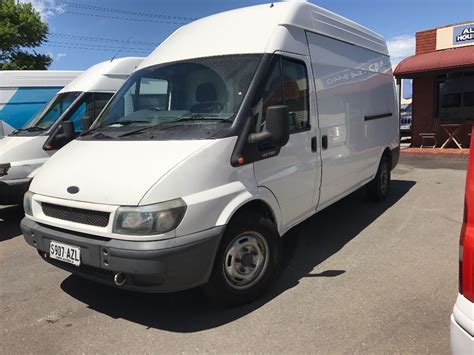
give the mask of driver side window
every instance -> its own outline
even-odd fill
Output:
[[[88,116],[94,121],[113,95],[114,94],[108,93],[90,93],[84,97],[84,98],[70,115],[68,119],[73,122],[75,132],[80,133],[82,129],[82,124],[81,120],[85,117]]]
[[[290,127],[290,133],[295,133],[310,128],[309,115],[309,107],[308,84],[306,65],[300,61],[276,56],[272,62],[267,77],[254,105],[252,111],[255,124],[254,132],[258,133],[263,131],[265,127],[266,111],[268,107],[276,105],[287,105],[289,110],[288,118]]]
[[[280,59],[273,60],[267,78],[259,96],[259,98],[254,105],[252,112],[253,114],[255,125],[255,132],[260,133],[265,129],[266,111],[269,106],[278,105],[284,105],[283,97],[282,78],[281,80]]]

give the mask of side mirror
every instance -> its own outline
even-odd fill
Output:
[[[82,118],[81,123],[82,132],[88,131],[92,124],[92,118],[89,116],[84,116],[86,117]]]
[[[254,143],[259,143],[265,141],[269,141],[278,146],[281,147],[285,146],[288,142],[289,138],[289,129],[288,106],[284,105],[269,106],[266,111],[266,129],[259,133],[254,133],[249,136],[249,142]]]
[[[48,151],[57,150],[59,149],[71,141],[75,139],[74,125],[72,121],[66,120],[59,125],[47,139],[43,146],[43,150]]]
[[[71,141],[75,138],[74,127],[73,122],[68,120],[66,120],[62,122],[62,126],[64,138],[66,142],[70,142]]]

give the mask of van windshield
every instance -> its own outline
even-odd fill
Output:
[[[92,130],[84,134],[93,137],[92,132],[99,130],[110,138],[121,138],[124,134],[128,137],[136,136],[140,139],[161,136],[157,131],[166,129],[168,137],[170,131],[179,130],[186,131],[186,139],[202,138],[200,130],[205,130],[208,137],[232,123],[246,93],[262,55],[228,55],[223,56],[201,58],[159,65],[141,70],[132,75],[114,97],[97,120]],[[173,136],[180,135],[173,131]]]
[[[35,127],[40,129],[45,130],[49,129],[62,115],[71,105],[78,97],[82,93],[78,92],[70,92],[66,93],[60,93],[50,100],[48,104],[33,117],[30,121],[25,124],[24,129],[29,129]]]

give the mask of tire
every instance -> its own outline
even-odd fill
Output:
[[[235,306],[248,303],[259,297],[268,287],[277,273],[281,252],[280,237],[274,224],[267,218],[251,212],[243,212],[233,218],[227,227],[217,252],[214,265],[209,282],[204,289],[208,296],[218,303],[228,306]]]
[[[391,175],[391,168],[389,159],[384,155],[381,160],[376,174],[373,180],[367,184],[367,197],[371,200],[375,202],[380,202],[384,201],[387,197],[390,189]]]

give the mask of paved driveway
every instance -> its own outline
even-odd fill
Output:
[[[458,239],[462,217],[466,160],[404,156],[393,174],[392,195],[385,204],[373,204],[365,200],[363,191],[359,191],[311,218],[285,238],[285,271],[266,298],[248,306],[231,309],[223,309],[207,302],[198,290],[169,295],[152,295],[136,294],[88,282],[46,264],[22,239],[18,225],[22,214],[15,208],[0,209],[0,353],[46,353],[227,352],[316,352],[320,353],[375,352],[447,353],[449,349],[449,317],[457,290],[457,269]]]

